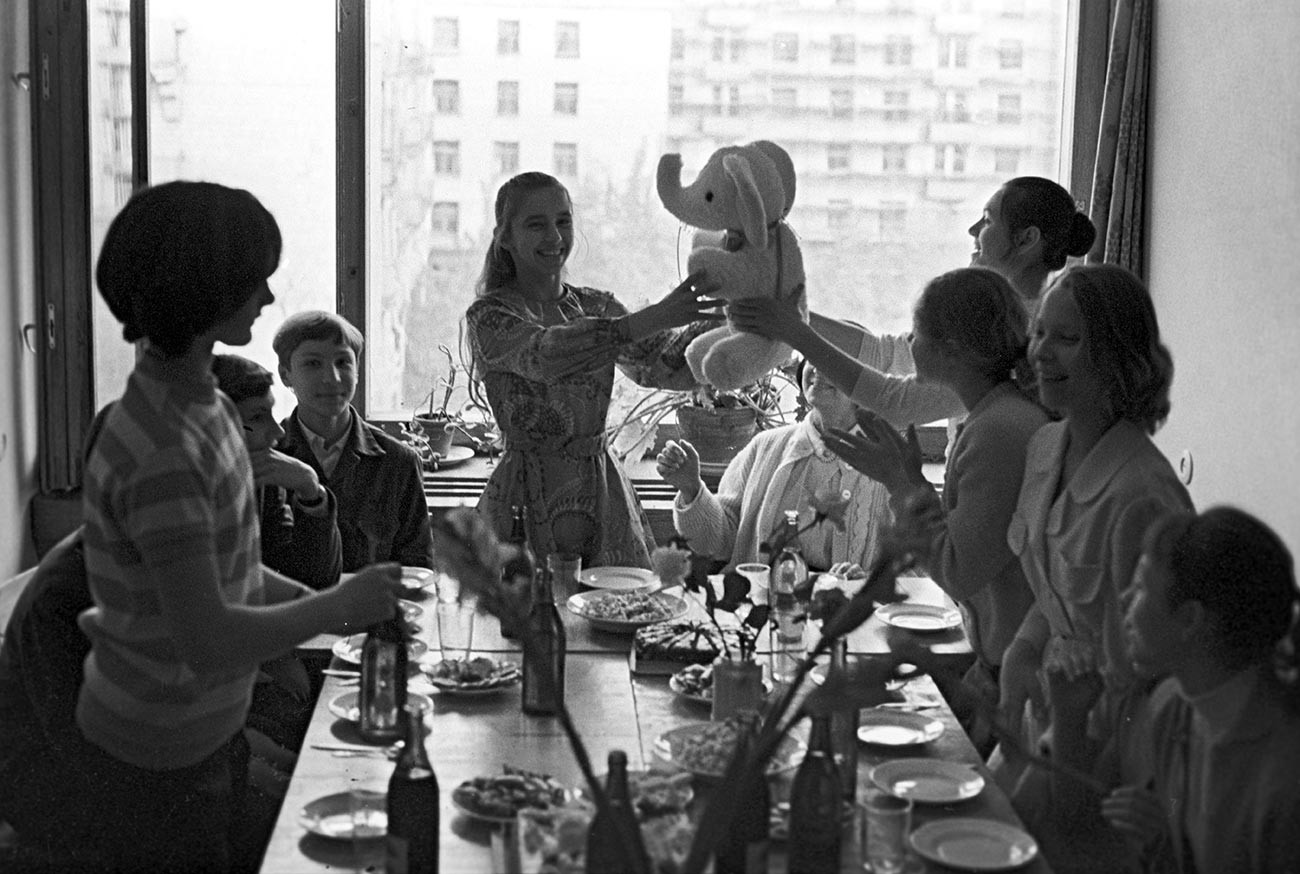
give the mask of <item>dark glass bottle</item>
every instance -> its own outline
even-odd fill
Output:
[[[359,694],[359,732],[366,740],[376,743],[389,743],[401,738],[404,730],[403,709],[406,703],[406,689],[408,662],[405,621],[399,608],[392,617],[369,627],[362,649]]]
[[[389,781],[387,799],[386,874],[437,874],[439,866],[440,824],[440,794],[437,779],[427,754],[424,741],[424,709],[420,704],[410,703],[405,707],[406,732],[405,743]]]
[[[840,772],[842,797],[851,805],[855,801],[857,779],[859,711],[857,707],[837,708],[831,716],[831,733],[836,762]],[[842,638],[836,638],[831,646],[830,674],[843,676],[847,670],[847,642]]]
[[[649,859],[631,803],[628,782],[626,752],[619,750],[609,752],[605,792],[608,803],[606,808],[598,811],[590,824],[586,850],[586,874],[648,874],[650,868]]]
[[[527,715],[548,716],[557,714],[564,699],[565,663],[567,648],[565,629],[552,597],[550,576],[546,568],[538,568],[535,575],[532,603],[527,622],[529,643],[524,652],[522,686],[522,709]]]
[[[738,804],[733,820],[723,845],[715,856],[715,874],[767,874],[771,800],[765,769],[762,765],[747,775],[737,789]],[[757,714],[752,711],[745,711],[740,714],[739,755],[747,759],[751,754],[757,734],[759,722]]]
[[[536,555],[532,548],[527,535],[526,509],[523,505],[512,506],[512,525],[509,541],[518,551],[503,563],[502,577],[505,582],[512,585],[516,579],[533,580],[538,567]],[[501,623],[501,632],[503,637],[514,638],[518,636],[518,631],[510,622],[503,619]]]
[[[840,870],[842,797],[839,772],[832,747],[829,715],[813,716],[808,751],[795,776],[791,789],[789,839],[789,874],[837,874]]]

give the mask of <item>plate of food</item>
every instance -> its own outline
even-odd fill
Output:
[[[359,690],[353,690],[336,695],[328,704],[330,712],[339,718],[351,722],[356,722],[360,719],[359,702]],[[407,691],[407,703],[418,703],[427,713],[432,711],[432,701],[425,695],[415,692]]]
[[[925,604],[898,602],[883,605],[876,610],[876,615],[888,625],[917,632],[937,632],[959,627],[962,621],[960,612],[956,608]]]
[[[351,841],[354,836],[354,822],[350,793],[345,791],[321,797],[309,802],[298,813],[299,824],[314,834],[333,839]],[[366,831],[363,836],[367,838],[376,838],[384,836],[387,830],[387,814],[383,809],[369,810],[364,824]]]
[[[428,588],[436,582],[437,574],[432,570],[427,568],[415,566],[401,566],[401,578],[403,586],[409,590],[423,590]]]
[[[343,660],[353,664],[361,664],[361,652],[366,638],[366,634],[357,634],[344,637],[335,642],[332,648],[333,654]],[[413,660],[418,658],[427,652],[427,644],[417,639],[410,639],[407,644],[409,658]]]
[[[972,818],[954,818],[931,821],[920,826],[910,835],[910,842],[914,850],[925,858],[943,865],[971,871],[1003,871],[1021,867],[1034,859],[1038,853],[1037,843],[1029,834],[1011,825],[991,820]]]
[[[891,760],[876,766],[871,773],[871,781],[881,789],[894,795],[911,798],[918,803],[941,804],[953,803],[973,798],[982,791],[985,781],[970,765],[935,759],[905,758]]]
[[[713,699],[713,665],[695,664],[686,667],[671,676],[669,680],[669,688],[679,696],[691,702],[711,706]],[[763,684],[765,691],[769,693],[773,690],[771,682],[765,678]]]
[[[739,729],[735,718],[718,722],[696,723],[669,730],[655,739],[652,748],[655,756],[664,762],[682,770],[688,771],[699,777],[716,779],[722,777],[737,742]],[[776,774],[795,769],[802,761],[807,745],[797,738],[786,736],[781,741],[767,765],[767,774]]]
[[[857,736],[861,742],[881,746],[906,746],[927,743],[936,739],[944,733],[944,723],[939,719],[919,713],[903,711],[889,708],[872,708],[860,712]]]
[[[652,571],[636,567],[596,567],[582,570],[578,577],[582,584],[592,588],[616,591],[643,591],[654,587],[659,581],[657,575]]]
[[[462,783],[453,790],[451,798],[454,807],[469,818],[499,824],[514,822],[519,811],[526,808],[544,810],[564,804],[570,797],[571,791],[550,776],[505,765],[501,775],[475,777]]]
[[[468,660],[456,659],[438,660],[430,662],[421,661],[419,667],[432,685],[444,693],[456,695],[479,695],[493,693],[517,684],[521,681],[520,667],[516,663],[479,656]]]
[[[619,592],[599,590],[574,594],[566,602],[567,610],[586,619],[597,629],[618,633],[631,633],[642,627],[679,618],[688,612],[688,605],[683,599],[660,592],[651,594],[640,592]]]

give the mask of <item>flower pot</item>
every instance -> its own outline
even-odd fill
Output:
[[[715,721],[722,721],[742,710],[760,711],[765,691],[763,683],[761,666],[753,660],[735,660],[722,656],[713,663],[713,697],[711,718]]]
[[[414,420],[419,426],[429,443],[431,451],[439,457],[446,457],[450,450],[457,426],[451,419],[443,416],[431,416],[415,415]]]
[[[749,407],[721,408],[681,406],[676,413],[681,436],[695,447],[703,464],[727,464],[752,439],[757,430],[757,412]]]

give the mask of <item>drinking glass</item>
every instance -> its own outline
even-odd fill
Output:
[[[475,610],[472,606],[454,601],[449,602],[439,601],[436,605],[436,617],[441,655],[444,661],[457,660],[469,660],[472,643]]]
[[[349,809],[352,821],[352,838],[354,843],[370,840],[384,836],[387,830],[386,791],[369,788],[355,787],[349,790]]]
[[[806,611],[796,605],[783,605],[772,610],[771,619],[771,674],[774,682],[789,683],[793,681],[799,666],[806,654],[807,649],[805,638],[807,615]]]
[[[752,562],[750,563],[743,563],[736,566],[736,571],[748,579],[751,586],[751,597],[755,603],[762,603],[766,601],[770,575],[770,566],[764,563]]]
[[[907,850],[913,803],[910,798],[898,797],[882,791],[870,790],[863,801],[857,803],[862,853],[862,870],[882,874],[898,874],[903,871],[907,860]]]
[[[581,588],[582,559],[580,555],[574,555],[555,552],[547,555],[547,565],[552,577],[552,591],[554,602],[558,605],[562,605],[573,595],[578,593]]]

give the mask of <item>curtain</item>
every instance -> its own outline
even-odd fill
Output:
[[[1086,261],[1120,264],[1143,277],[1147,112],[1148,108],[1153,0],[1118,0],[1115,7],[1104,91],[1090,206],[1090,215],[1097,229],[1097,240]]]

